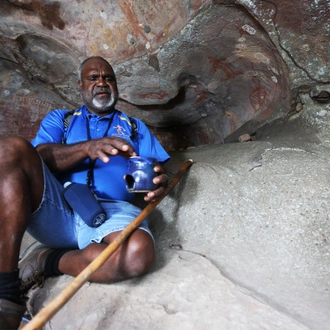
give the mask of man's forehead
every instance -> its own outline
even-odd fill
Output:
[[[93,70],[97,71],[101,70],[105,70],[110,72],[113,73],[112,66],[111,68],[110,64],[105,61],[101,59],[95,58],[91,59],[90,59],[84,63],[82,70],[83,72],[86,71],[93,71]]]

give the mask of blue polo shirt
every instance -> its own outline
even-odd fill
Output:
[[[44,143],[62,143],[65,134],[67,144],[72,144],[88,140],[88,129],[90,133],[91,139],[102,138],[107,131],[107,136],[116,136],[125,140],[132,145],[139,156],[154,158],[161,163],[168,161],[170,157],[144,123],[138,119],[134,118],[137,125],[137,135],[134,141],[131,140],[132,129],[130,121],[127,115],[117,110],[107,116],[99,117],[98,115],[89,113],[85,105],[75,111],[66,133],[65,131],[63,121],[68,110],[55,110],[46,115],[42,122],[36,136],[31,142],[34,147]],[[135,195],[127,192],[125,182],[123,178],[127,169],[127,160],[121,156],[110,156],[110,162],[104,163],[98,158],[94,167],[94,183],[91,187],[98,197],[102,198],[120,200],[131,201]],[[89,159],[86,159],[75,167],[65,172],[54,173],[59,181],[63,184],[67,181],[81,183],[86,183],[87,174],[90,166]]]

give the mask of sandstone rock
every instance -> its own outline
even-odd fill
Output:
[[[128,329],[310,329],[321,330],[329,321],[330,294],[329,281],[330,253],[329,241],[330,159],[329,149],[316,138],[317,130],[302,120],[283,125],[275,125],[257,133],[258,142],[213,145],[172,153],[173,159],[168,165],[168,172],[171,177],[183,161],[192,157],[195,162],[173,192],[150,214],[150,224],[156,240],[157,258],[151,272],[143,277],[111,285],[85,284],[73,298],[46,324],[45,329]],[[31,293],[34,313],[60,293],[73,280],[69,275],[47,280],[45,287]],[[323,136],[327,140],[330,135],[328,129]]]

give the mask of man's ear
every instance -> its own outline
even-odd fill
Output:
[[[81,91],[82,89],[82,84],[81,80],[78,80],[78,86]]]

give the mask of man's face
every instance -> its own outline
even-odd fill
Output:
[[[81,79],[78,83],[81,93],[82,98],[88,109],[92,113],[98,114],[99,116],[103,116],[112,112],[118,99],[118,93],[115,75],[111,66],[101,59],[97,58],[94,58],[89,60],[83,65]]]

